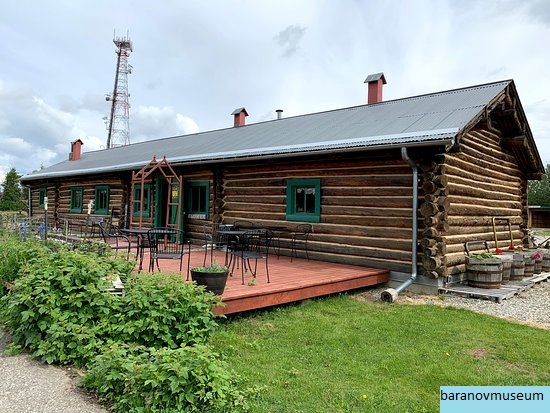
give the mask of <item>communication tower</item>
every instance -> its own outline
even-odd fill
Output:
[[[128,76],[132,71],[132,66],[128,64],[128,57],[133,50],[131,41],[128,34],[126,37],[114,37],[113,41],[117,48],[115,52],[117,56],[116,72],[113,93],[106,96],[106,101],[111,101],[111,109],[108,124],[108,134],[106,146],[107,149],[119,146],[127,145],[130,143],[129,130],[129,109]]]

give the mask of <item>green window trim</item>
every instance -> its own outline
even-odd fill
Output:
[[[38,207],[40,208],[44,208],[44,200],[47,195],[47,188],[39,188],[38,203]]]
[[[140,202],[141,194],[141,184],[137,184],[134,186],[133,203],[133,217],[139,217],[150,218],[151,202],[150,204],[151,197],[151,183],[144,183],[144,195],[143,200],[144,208],[141,208]]]
[[[94,208],[94,214],[104,215],[108,215],[109,211],[109,197],[110,189],[108,185],[100,185],[95,187]]]
[[[321,186],[320,179],[288,179],[286,193],[286,217],[287,221],[316,222],[320,222],[321,208]]]
[[[186,183],[186,212],[190,215],[204,215],[204,219],[208,219],[209,215],[210,199],[210,181],[191,181]]]
[[[81,187],[71,187],[70,190],[70,212],[73,213],[82,213],[83,205],[83,188]]]

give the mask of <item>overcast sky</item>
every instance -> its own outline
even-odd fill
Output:
[[[286,117],[366,103],[365,76],[383,71],[388,82],[383,91],[387,100],[513,78],[544,164],[550,161],[550,0],[420,0],[400,1],[340,0],[261,1],[245,0],[206,1],[50,0],[0,0],[0,180],[12,166],[22,175],[68,158],[71,140],[83,139],[85,152],[106,146],[107,132],[103,118],[109,114],[110,107],[104,96],[113,90],[116,60],[113,35],[129,35],[134,45],[129,60],[134,72],[127,77],[130,95],[130,142],[135,142],[232,126],[232,110],[245,106],[249,114],[247,124],[276,118],[275,109],[282,108]]]

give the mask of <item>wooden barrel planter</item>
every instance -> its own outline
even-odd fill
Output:
[[[542,272],[543,258],[543,251],[541,250],[535,250],[533,253],[534,265],[534,269],[533,273],[536,274],[541,274]]]
[[[524,276],[525,264],[524,255],[520,253],[509,254],[513,258],[512,265],[510,275],[510,281],[521,281]]]
[[[531,251],[526,251],[528,252],[523,252],[524,261],[525,265],[524,272],[524,277],[528,278],[533,276],[534,272],[535,261],[533,257],[533,252]]]
[[[509,282],[511,277],[511,273],[513,262],[513,255],[511,254],[500,254],[495,256],[497,258],[501,260],[503,265],[502,272],[502,284],[505,284]],[[523,263],[523,258],[522,261]]]
[[[544,249],[542,253],[542,259],[543,257],[542,264],[542,271],[545,272],[550,272],[550,250],[548,249]]]
[[[489,258],[478,258],[475,256],[470,257],[466,257],[466,265],[468,284],[473,287],[488,289],[496,289],[500,288],[502,281],[502,275],[503,263],[501,259],[495,257]]]

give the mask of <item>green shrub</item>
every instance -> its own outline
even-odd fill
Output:
[[[248,411],[247,397],[252,391],[244,392],[237,390],[238,378],[228,370],[227,366],[209,346],[203,345],[187,346],[175,349],[163,348],[156,349],[122,344],[115,344],[98,357],[92,369],[87,373],[82,382],[85,388],[92,389],[101,397],[112,401],[114,410],[125,412],[161,412],[165,413],[178,412],[241,412]]]
[[[118,275],[116,267],[124,264],[114,262],[109,258],[69,251],[59,251],[31,259],[21,270],[12,292],[0,300],[1,307],[0,314],[13,335],[13,343],[18,346],[29,349],[33,355],[47,362],[85,364],[101,351],[104,344],[111,337],[112,315],[120,311],[120,299],[104,291],[110,286],[108,279]]]
[[[125,296],[122,301],[123,311],[115,315],[115,340],[129,343],[133,343],[156,348],[165,347],[176,348],[182,345],[205,342],[217,326],[212,308],[220,302],[214,295],[205,293],[203,289],[192,283],[186,283],[180,274],[172,274],[155,273],[136,275],[127,280]]]
[[[6,286],[13,284],[17,277],[22,266],[29,262],[32,259],[37,259],[50,253],[51,251],[46,245],[35,240],[29,240],[24,242],[12,234],[3,234],[0,238],[0,295],[4,295],[7,291]]]

